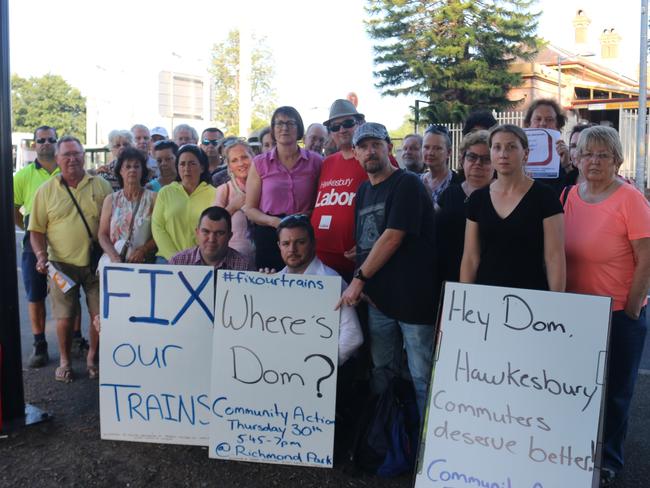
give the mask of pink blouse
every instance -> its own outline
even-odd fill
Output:
[[[288,215],[298,213],[310,213],[314,207],[318,182],[322,163],[322,157],[314,152],[306,150],[301,148],[298,160],[291,170],[287,169],[278,158],[276,147],[273,150],[259,155],[254,158],[253,163],[261,180],[261,193],[259,207],[262,212],[271,215]]]

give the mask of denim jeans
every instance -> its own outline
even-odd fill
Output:
[[[392,378],[400,374],[403,345],[406,352],[409,371],[413,381],[420,418],[424,419],[424,412],[431,373],[434,330],[432,325],[411,324],[390,318],[373,306],[369,306],[369,343],[373,366],[371,376],[371,388],[374,393],[378,394],[384,391],[390,384]]]
[[[603,466],[617,472],[621,470],[624,463],[623,448],[628,426],[629,412],[644,346],[647,331],[646,316],[646,307],[643,307],[637,320],[630,319],[623,311],[613,312],[610,332],[608,362],[608,371],[603,446]]]

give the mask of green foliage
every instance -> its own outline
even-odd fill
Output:
[[[239,55],[240,35],[238,30],[231,30],[228,35],[226,41],[213,45],[211,66],[209,70],[215,81],[215,118],[224,124],[224,132],[228,134],[237,134],[239,130]],[[266,45],[264,38],[258,39],[254,37],[251,58],[251,90],[252,112],[251,117],[253,129],[260,125],[261,120],[263,125],[267,125],[275,106],[276,94],[272,85],[274,74],[272,54]]]
[[[14,74],[11,78],[12,120],[12,131],[32,133],[36,127],[43,125],[48,125],[56,128],[59,135],[73,135],[85,143],[86,121],[86,102],[79,90],[71,86],[59,75],[47,74],[41,77],[31,77],[26,79]]]
[[[460,122],[473,109],[505,109],[513,105],[507,98],[508,90],[521,84],[521,76],[508,70],[509,65],[518,58],[530,59],[537,51],[541,43],[535,35],[539,14],[528,13],[535,0],[368,0],[367,11],[370,17],[366,24],[370,36],[376,40],[374,62],[379,68],[374,74],[380,81],[375,85],[388,96],[409,95],[427,98],[432,104],[421,109],[420,120],[432,122]]]
[[[393,139],[403,139],[407,135],[413,133],[414,128],[414,124],[411,116],[407,114],[404,119],[401,125],[397,128],[389,131],[389,136]]]

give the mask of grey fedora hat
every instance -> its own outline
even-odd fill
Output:
[[[341,99],[336,99],[330,108],[329,117],[323,124],[326,126],[329,126],[330,122],[334,119],[341,117],[350,116],[354,116],[363,119],[364,115],[358,112],[353,104],[349,100]]]

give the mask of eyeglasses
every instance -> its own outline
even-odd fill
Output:
[[[329,126],[329,130],[332,132],[337,132],[342,128],[349,129],[357,125],[357,121],[354,119],[347,119],[342,122],[342,123]]]
[[[310,217],[305,214],[292,214],[282,218],[279,225],[285,225],[291,222],[309,222],[309,218]]]
[[[217,146],[222,141],[219,139],[203,139],[202,142],[203,145],[210,145]]]
[[[598,162],[603,162],[613,158],[613,155],[609,153],[592,153],[588,152],[586,153],[582,153],[580,156],[581,159],[586,160],[595,160]]]
[[[468,152],[464,154],[464,159],[468,162],[475,165],[478,161],[480,166],[486,166],[491,164],[491,160],[490,155],[484,155],[480,156],[477,154],[472,152]]]
[[[53,137],[48,137],[50,138],[39,138],[34,141],[39,144],[43,144],[46,142],[53,144],[57,142],[57,139]]]
[[[277,128],[281,128],[292,129],[297,127],[297,123],[296,122],[292,120],[287,120],[289,121],[278,121],[273,124]]]

